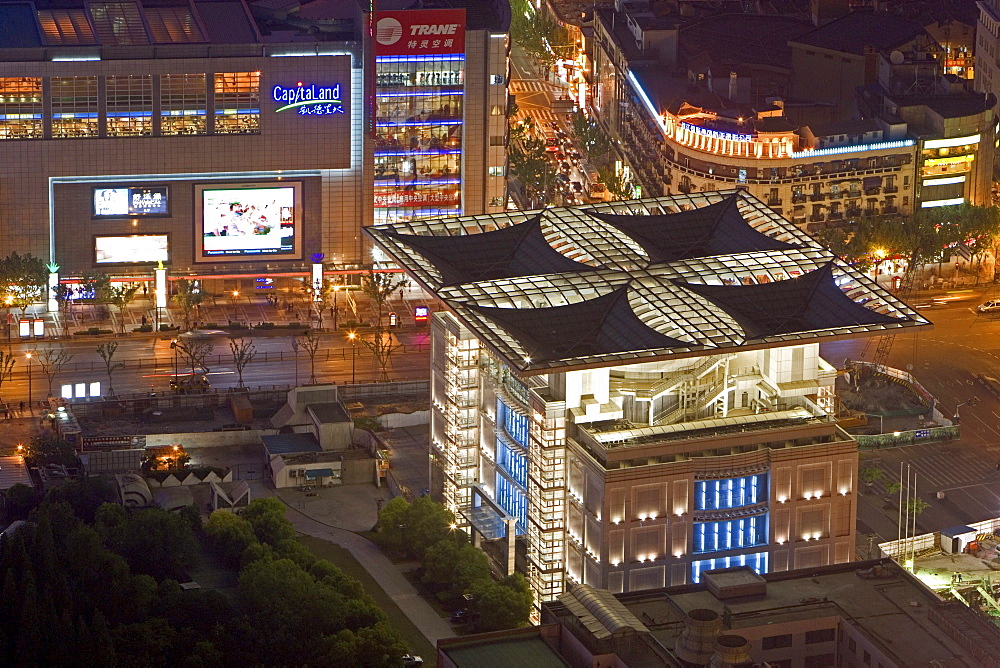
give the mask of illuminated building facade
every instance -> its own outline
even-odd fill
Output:
[[[474,11],[460,8],[392,11],[377,12],[375,19],[375,88],[376,108],[374,160],[374,198],[376,223],[395,222],[419,218],[502,211],[505,207],[508,56],[509,43],[506,33],[495,29],[468,29],[467,20]]]
[[[572,581],[623,592],[699,581],[703,570],[742,564],[767,572],[845,562],[853,557],[857,485],[857,445],[833,419],[835,369],[818,356],[819,341],[926,325],[926,321],[746,192],[733,190],[511,214],[421,221],[367,228],[366,232],[417,281],[447,306],[432,322],[432,451],[438,478],[432,486],[478,543],[527,576],[539,602],[554,600]],[[517,543],[524,543],[526,557],[518,559]]]
[[[591,113],[617,141],[621,159],[647,195],[694,193],[736,187],[746,188],[777,212],[806,230],[816,231],[864,216],[910,214],[921,208],[963,202],[988,204],[992,144],[979,140],[992,132],[994,100],[969,92],[961,79],[941,76],[941,48],[920,25],[889,17],[850,14],[817,29],[790,19],[776,20],[782,29],[772,45],[756,38],[752,23],[769,17],[721,17],[670,29],[661,22],[644,32],[643,21],[629,19],[628,10],[597,10],[594,25]],[[685,55],[685,30],[697,37],[728,31],[736,45],[720,44],[699,56],[688,47],[687,78],[672,77],[663,66]],[[737,27],[749,20],[744,45]],[[657,45],[636,49],[636,43]]]
[[[360,229],[375,220],[373,200],[383,221],[423,214],[483,213],[503,208],[506,161],[507,41],[505,15],[490,3],[471,3],[473,8],[394,13],[411,18],[405,28],[423,33],[400,40],[395,55],[376,56],[368,41],[369,17],[334,3],[275,15],[267,8],[199,0],[181,7],[140,2],[24,3],[0,0],[0,157],[7,167],[0,195],[0,249],[36,255],[59,265],[63,282],[88,274],[106,273],[119,280],[153,280],[159,262],[166,270],[162,283],[184,277],[226,282],[216,288],[251,293],[262,277],[275,280],[264,285],[293,290],[310,277],[314,255],[341,269],[370,266],[373,261]],[[344,18],[321,13],[346,11]]]

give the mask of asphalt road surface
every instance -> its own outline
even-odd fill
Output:
[[[28,363],[24,354],[33,350],[31,365],[31,400],[38,401],[48,395],[48,380],[38,364],[38,353],[47,348],[62,348],[72,355],[72,359],[54,379],[52,392],[58,395],[61,384],[101,382],[104,388],[107,383],[106,365],[97,352],[97,345],[106,341],[89,338],[85,340],[66,340],[28,344],[17,342],[7,347],[15,356],[16,362],[13,374],[0,388],[0,395],[9,405],[28,399]],[[106,339],[120,343],[113,361],[122,361],[126,366],[113,372],[114,391],[119,395],[136,392],[167,392],[175,371],[175,355],[170,346],[171,337]],[[307,353],[300,349],[296,366],[291,336],[252,337],[256,357],[244,370],[244,384],[250,386],[290,385],[296,382],[305,383],[311,380],[310,360]],[[322,335],[315,366],[317,382],[360,382],[374,382],[380,375],[369,350],[361,343],[352,344],[342,335]],[[429,376],[429,334],[425,332],[401,333],[395,341],[402,346],[392,355],[388,375],[391,380],[423,379]],[[238,386],[239,379],[226,336],[209,338],[215,344],[207,362],[209,379],[213,387],[224,388]],[[176,355],[177,373],[182,375],[192,371],[182,355]]]

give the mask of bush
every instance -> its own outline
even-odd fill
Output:
[[[225,329],[232,330],[245,330],[250,328],[248,324],[243,323],[233,322],[229,322]]]
[[[266,329],[268,330],[275,329],[275,324],[271,322],[266,322],[260,323],[254,329]]]
[[[133,332],[138,332],[147,333],[153,331],[153,326],[147,324],[133,329]]]
[[[164,332],[175,331],[180,328],[177,326],[173,326],[166,324],[161,324],[158,331]]]
[[[207,329],[218,329],[219,325],[217,323],[211,322],[213,323],[205,323],[200,327]]]

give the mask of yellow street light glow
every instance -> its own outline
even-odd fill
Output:
[[[31,359],[32,357],[32,353],[30,352],[26,352],[25,355],[26,359]]]
[[[352,340],[354,340],[356,337],[356,333],[352,331],[348,333],[348,338]]]
[[[238,290],[234,290],[231,295],[235,298],[239,296],[239,292]]]
[[[881,248],[877,248],[872,251],[873,255],[880,260],[887,256],[887,251]]]

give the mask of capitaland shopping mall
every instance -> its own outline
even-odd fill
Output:
[[[328,271],[360,270],[373,262],[360,228],[372,223],[503,210],[507,92],[507,19],[491,3],[451,0],[431,9],[394,11],[388,1],[371,17],[344,3],[311,3],[281,14],[252,13],[239,1],[30,3],[0,0],[0,253],[27,252],[57,264],[62,282],[99,272],[124,280],[195,278],[220,282],[219,289],[248,289],[263,276],[291,287],[308,278],[320,253]]]

